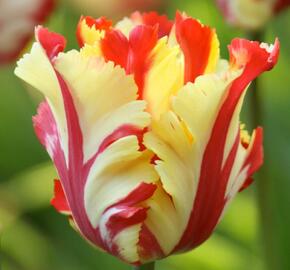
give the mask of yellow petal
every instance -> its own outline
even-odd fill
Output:
[[[129,136],[115,142],[104,151],[96,160],[90,171],[85,188],[85,207],[92,226],[97,227],[102,214],[107,208],[125,197],[139,185],[143,182],[150,183],[157,181],[158,177],[153,167],[150,163],[151,155],[140,152],[138,142],[135,136]]]
[[[149,114],[144,111],[146,105],[144,101],[136,101],[137,89],[132,76],[127,76],[124,70],[119,67],[114,67],[113,62],[105,63],[103,59],[95,57],[85,57],[76,51],[70,51],[69,53],[61,54],[57,59],[55,63],[56,68],[70,87],[79,118],[84,140],[84,151],[85,161],[91,158],[106,137],[119,127],[125,124],[134,126],[142,129],[147,126],[150,122]]]
[[[144,98],[148,103],[148,111],[152,114],[153,118],[158,119],[162,113],[169,110],[172,96],[175,95],[182,86],[183,82],[183,66],[180,60],[180,51],[177,46],[170,48],[167,44],[167,38],[165,37],[160,39],[158,43],[154,49],[152,53],[152,63],[150,68],[146,76],[144,91]]]
[[[35,42],[33,45],[30,53],[24,55],[22,59],[17,62],[17,66],[15,70],[15,74],[20,78],[32,86],[39,91],[45,96],[49,103],[52,111],[56,120],[58,128],[58,132],[60,133],[62,149],[63,149],[67,160],[68,150],[68,141],[65,111],[64,112],[63,100],[59,83],[52,65],[46,54],[44,50],[38,42]]]

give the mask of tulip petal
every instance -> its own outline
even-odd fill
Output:
[[[87,161],[94,156],[104,139],[120,127],[126,124],[131,125],[141,130],[148,125],[150,120],[148,114],[144,112],[146,104],[142,101],[135,101],[137,89],[131,76],[126,76],[124,71],[119,67],[114,67],[113,63],[106,63],[100,58],[83,57],[78,51],[72,51],[65,54],[60,55],[55,62],[55,67],[68,84],[72,86],[70,89],[74,97],[74,101],[78,114],[84,140],[84,160]]]
[[[141,183],[144,182],[150,183],[156,181],[158,177],[155,172],[153,167],[149,162],[151,157],[147,155],[144,156],[139,150],[139,145],[135,136],[129,136],[115,142],[99,155],[90,171],[85,188],[85,206],[92,225],[96,228],[102,213],[105,209],[121,200]]]
[[[147,207],[136,206],[152,196],[156,189],[156,185],[152,184],[141,183],[138,187],[131,192],[128,196],[106,210],[102,215],[100,222],[100,231],[103,239],[110,250],[118,255],[125,260],[129,261],[133,264],[137,264],[140,263],[140,258],[138,249],[139,237],[142,225],[147,215]]]
[[[158,119],[162,114],[170,109],[171,97],[175,95],[179,91],[183,84],[183,66],[179,59],[179,55],[180,51],[178,47],[170,47],[167,43],[167,37],[159,40],[158,44],[156,46],[153,50],[150,57],[152,60],[151,67],[147,73],[143,93],[143,97],[148,103],[148,110],[151,114],[154,119]],[[165,81],[164,78],[168,78]]]
[[[62,149],[67,159],[68,151],[68,139],[67,135],[66,118],[64,109],[62,96],[58,80],[50,61],[47,56],[45,51],[38,42],[33,44],[30,54],[26,54],[22,59],[18,61],[17,66],[15,70],[15,74],[23,80],[37,89],[46,97],[48,102],[54,118],[57,124],[59,135],[61,138],[60,143]]]
[[[87,240],[110,252],[114,252],[116,247],[116,255],[124,260],[128,260],[136,257],[129,255],[132,250],[137,250],[136,244],[145,216],[131,224],[124,223],[124,228],[113,237],[110,242],[106,242],[99,227],[101,221],[106,210],[119,205],[126,197],[143,183],[153,183],[159,179],[150,161],[153,156],[148,151],[142,152],[142,140],[144,129],[150,124],[150,115],[144,111],[146,102],[137,100],[137,88],[132,77],[126,75],[123,69],[96,57],[88,57],[76,51],[71,51],[65,54],[60,52],[63,48],[64,40],[57,34],[38,28],[36,33],[38,42],[34,44],[31,53],[27,55],[19,62],[15,73],[24,80],[40,90],[48,100],[39,107],[38,115],[34,119],[36,131],[40,140],[44,145],[54,160],[60,175],[63,190],[67,198],[75,225]],[[132,235],[133,231],[136,239],[133,246],[128,248],[127,256],[114,242],[116,237],[122,244],[126,238],[121,235],[123,231]],[[52,202],[59,208],[61,193],[60,191]],[[109,201],[102,199],[104,194],[115,194]],[[147,212],[147,207],[138,206],[141,213]],[[124,213],[134,209],[135,205],[124,207],[129,207]],[[155,188],[146,196],[151,197]],[[139,209],[133,216],[139,216]],[[140,230],[131,229],[136,225]],[[95,201],[99,207],[95,209]],[[137,199],[136,204],[141,203]],[[91,192],[96,189],[95,193]]]
[[[232,200],[238,191],[241,191],[247,188],[253,181],[251,177],[255,171],[257,171],[261,166],[263,162],[263,148],[262,144],[263,138],[263,131],[261,128],[257,128],[252,134],[251,139],[249,146],[245,149],[241,143],[240,145],[236,157],[227,186],[226,197],[228,201]]]
[[[215,30],[213,30],[209,27],[203,25],[198,21],[181,14],[177,11],[176,15],[175,32],[177,41],[182,49],[184,56],[185,69],[184,74],[184,82],[194,82],[196,78],[200,75],[213,72],[215,71],[217,63],[219,56],[219,42],[216,35]]]
[[[172,208],[174,211],[166,210],[166,218],[170,217],[170,221],[163,219],[163,215],[155,209],[152,214],[156,224],[159,224],[159,229],[151,227],[152,231],[167,255],[175,248],[176,242],[180,240],[186,228],[192,210],[192,206],[197,189],[203,150],[210,135],[210,131],[214,121],[218,107],[227,87],[231,83],[221,79],[216,75],[206,75],[198,78],[194,84],[190,83],[180,90],[176,98],[173,99],[173,109],[178,113],[178,117],[174,112],[165,113],[153,126],[153,133],[146,134],[144,140],[144,144],[156,154],[160,160],[156,160],[156,170],[160,176],[165,193],[170,194],[171,198],[166,204],[168,209]],[[170,228],[172,223],[171,240],[162,231],[163,226]],[[238,76],[241,72],[237,72],[231,76],[234,78]],[[148,213],[148,219],[150,219],[150,210]],[[166,208],[162,205],[162,209]]]
[[[152,27],[143,25],[135,27],[130,33],[129,40],[119,31],[113,30],[107,33],[105,37],[101,42],[101,46],[104,58],[108,61],[113,61],[116,65],[120,65],[122,67],[126,70],[127,74],[133,74],[138,88],[138,97],[141,99],[143,95],[143,92],[145,80],[145,76],[149,69],[151,64],[150,54],[157,42],[157,28]]]
[[[48,102],[44,102],[39,105],[37,112],[37,115],[33,117],[34,130],[38,138],[41,143],[46,149],[58,169],[59,174],[62,178],[66,173],[66,162],[64,153],[61,145],[61,141],[60,134],[58,130],[57,124],[54,117],[49,105]]]
[[[142,13],[138,12],[133,13],[130,18],[136,24],[142,24],[154,27],[154,26],[158,25],[158,37],[161,38],[165,36],[169,36],[170,33],[173,26],[173,22],[172,21],[168,19],[166,15],[160,15],[156,12],[151,11],[153,12]]]
[[[77,39],[80,47],[82,47],[86,44],[90,45],[94,45],[97,42],[102,38],[104,37],[106,31],[107,31],[111,28],[112,24],[112,22],[104,17],[101,17],[97,19],[93,19],[92,17],[88,16],[82,16],[79,21],[77,28]]]
[[[205,241],[215,227],[226,203],[226,193],[227,183],[231,181],[230,176],[231,170],[227,169],[228,163],[233,167],[235,157],[238,150],[239,136],[239,115],[243,98],[247,87],[250,82],[263,72],[271,69],[276,63],[279,51],[279,45],[278,41],[272,46],[261,45],[257,42],[252,42],[240,39],[235,39],[230,47],[231,61],[231,69],[242,68],[242,74],[234,80],[226,90],[226,96],[221,100],[222,104],[217,112],[216,117],[208,142],[204,151],[201,167],[197,193],[193,207],[193,211],[186,231],[176,249],[183,248],[192,248]],[[243,161],[239,164],[242,168]],[[251,166],[257,170],[257,166]],[[248,178],[246,174],[244,181]],[[257,164],[261,165],[258,160]]]
[[[71,215],[71,211],[68,204],[65,194],[60,181],[58,180],[54,180],[54,197],[51,201],[51,205],[53,205],[58,212],[68,215]]]

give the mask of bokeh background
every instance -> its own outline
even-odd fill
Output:
[[[101,253],[88,245],[70,226],[66,218],[60,215],[50,206],[49,202],[52,196],[53,180],[57,175],[46,153],[37,140],[32,128],[31,117],[35,113],[39,97],[31,95],[29,88],[13,75],[14,63],[0,68],[0,242],[0,270],[65,270],[90,270],[129,269],[129,266],[106,254]],[[157,263],[157,270],[290,270],[290,264],[290,9],[270,22],[266,27],[264,40],[271,43],[277,35],[281,42],[281,54],[279,63],[273,71],[262,76],[259,81],[260,89],[258,93],[261,115],[260,123],[265,128],[265,164],[259,174],[255,175],[256,183],[236,198],[213,236],[199,248],[186,254],[171,257]],[[222,57],[228,58],[227,47],[233,37],[245,37],[247,33],[232,28],[225,23],[213,0],[166,0],[166,6],[159,7],[173,19],[176,8],[183,11],[209,25],[216,28],[221,44]],[[68,49],[76,47],[75,28],[82,10],[72,4],[73,0],[58,1],[54,12],[46,24],[51,29],[65,35],[68,39]],[[252,115],[257,113],[251,106],[251,93],[249,93],[243,113],[242,120],[247,123],[248,130],[253,127]],[[98,15],[98,9],[93,11],[94,15]],[[99,1],[104,3],[109,1]]]

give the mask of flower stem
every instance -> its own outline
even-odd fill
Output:
[[[260,87],[259,80],[257,79],[252,82],[251,86],[251,90],[249,94],[250,96],[251,115],[252,119],[252,124],[254,128],[258,125],[261,125],[262,119],[262,113],[261,102],[259,97],[260,93]],[[248,35],[250,40],[257,41],[261,42],[264,36],[264,32],[262,31],[256,31],[258,32],[253,32]]]
[[[257,189],[258,201],[260,212],[260,218],[261,224],[262,234],[264,245],[264,252],[266,260],[267,269],[274,269],[276,264],[273,261],[273,253],[272,249],[273,245],[272,242],[273,232],[271,226],[271,212],[269,208],[269,179],[267,175],[266,167],[262,167],[262,168],[256,176],[256,178],[261,178],[257,182]],[[262,103],[260,99],[260,94],[261,88],[260,81],[261,80],[257,79],[252,82],[251,86],[250,97],[251,114],[252,120],[252,124],[254,128],[263,124],[263,120]],[[249,35],[250,39],[252,40],[261,42],[264,37],[264,32],[260,31]]]
[[[139,266],[136,266],[132,269],[135,270],[154,270],[155,268],[155,262],[153,262]]]

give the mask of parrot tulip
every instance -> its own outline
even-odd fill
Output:
[[[130,264],[139,265],[174,254],[194,249],[209,238],[219,221],[225,209],[238,192],[246,188],[252,181],[251,176],[263,163],[262,128],[257,128],[250,136],[240,123],[239,115],[247,87],[260,74],[273,68],[277,61],[279,52],[279,41],[272,45],[235,38],[229,46],[230,61],[220,59],[218,39],[215,30],[177,11],[175,22],[153,12],[142,14],[138,12],[114,25],[104,17],[97,19],[82,17],[76,30],[81,50],[65,51],[65,38],[40,26],[35,29],[36,39],[29,54],[24,55],[15,70],[16,75],[43,93],[45,100],[39,107],[37,115],[33,119],[35,132],[56,166],[60,180],[55,180],[55,193],[52,204],[58,211],[67,215],[76,230],[92,245],[117,257]]]

